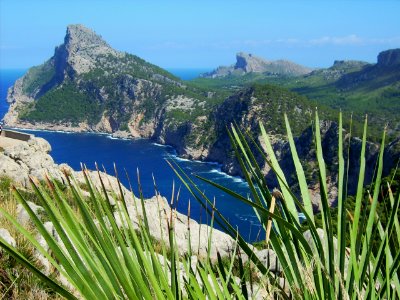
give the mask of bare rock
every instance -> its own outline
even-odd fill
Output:
[[[15,182],[22,183],[25,187],[28,183],[28,177],[29,169],[25,164],[17,162],[11,158],[7,156],[0,153],[0,176],[6,176],[10,178]]]
[[[199,223],[176,211],[171,209],[166,199],[160,195],[144,201],[145,209],[151,235],[156,239],[160,241],[168,242],[168,224],[172,218],[175,234],[176,243],[180,253],[183,254],[188,252],[188,240],[190,235],[192,251],[201,257],[207,257],[208,238],[212,238],[211,243],[210,256],[211,260],[216,260],[218,251],[222,256],[226,256],[233,252],[237,242],[228,235],[216,229],[212,229],[207,225]],[[129,217],[135,228],[138,228],[140,223],[144,221],[144,216],[140,203],[128,205]],[[126,220],[121,219],[120,213],[116,211],[114,215],[118,226],[127,226]]]
[[[48,275],[50,274],[53,268],[49,260],[39,251],[35,249],[34,253],[34,257],[40,262],[44,269],[44,273]],[[56,241],[59,241],[59,237],[56,231],[52,222],[46,222],[43,224],[46,230],[51,236],[55,237]],[[37,233],[36,239],[40,245],[44,248],[45,251],[49,251],[49,247],[45,239],[42,235],[38,234]]]
[[[51,178],[61,179],[62,174],[58,167],[54,162],[53,158],[48,154],[51,150],[50,144],[42,138],[33,137],[27,142],[22,142],[15,145],[15,146],[6,148],[3,153],[0,153],[0,174],[4,174],[12,178],[16,182],[26,187],[29,186],[28,181],[29,176],[37,177],[40,181],[44,179],[46,174],[49,174]]]
[[[243,75],[249,73],[265,73],[269,75],[278,75],[293,76],[304,75],[310,73],[313,69],[308,68],[286,60],[281,60],[269,61],[262,58],[249,53],[240,52],[236,54],[236,63],[231,66],[220,66],[215,70],[211,72],[207,73],[201,75],[201,77],[206,77],[210,78],[223,77],[230,75]]]
[[[28,213],[22,205],[23,204],[18,204],[16,209],[17,219],[18,223],[22,225],[26,225],[29,223],[30,219],[30,217]],[[27,202],[29,206],[35,214],[35,215],[39,216],[41,212],[44,212],[44,208],[30,201],[29,201]]]
[[[16,247],[16,242],[14,238],[11,235],[8,230],[4,228],[0,228],[0,238],[1,238],[7,242],[7,243],[13,247]]]
[[[274,273],[277,273],[282,271],[281,265],[279,263],[276,253],[271,249],[261,249],[263,250],[255,251],[255,253],[259,259],[264,265],[269,270]]]
[[[64,44],[57,48],[56,51],[55,56],[62,59],[66,57],[68,67],[78,74],[85,73],[91,70],[96,64],[94,57],[101,55],[105,56],[110,55],[123,57],[123,54],[118,52],[110,47],[102,38],[93,31],[80,24],[68,25],[64,43]]]

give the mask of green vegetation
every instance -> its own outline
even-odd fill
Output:
[[[254,84],[254,97],[258,98],[256,100],[260,105],[260,111],[257,112],[262,119],[267,130],[282,134],[285,133],[285,123],[281,116],[285,112],[291,121],[295,135],[299,135],[305,128],[309,126],[311,119],[311,115],[313,108],[305,97],[301,96],[286,89],[271,85],[266,85]],[[320,113],[326,112],[321,108]]]
[[[11,256],[6,253],[3,249],[0,249],[0,299],[62,299],[56,294],[54,290],[48,288],[48,286],[35,276],[26,268]],[[0,228],[6,229],[15,238],[19,252],[38,268],[43,268],[42,264],[38,261],[34,255],[34,247],[15,227],[10,221],[3,217],[0,217]],[[0,208],[12,214],[13,218],[17,218],[16,213],[17,203],[14,198],[11,191],[14,182],[8,177],[2,176],[0,179]],[[36,195],[32,191],[21,189],[20,192],[27,201],[38,202]],[[33,234],[37,231],[32,227],[28,226],[28,228]]]
[[[244,272],[243,263],[235,259],[219,259],[218,264],[212,264],[208,258],[196,264],[194,270],[191,264],[192,255],[180,256],[174,238],[174,220],[172,214],[167,240],[156,242],[151,238],[146,218],[140,220],[139,230],[134,229],[129,221],[126,227],[119,227],[116,222],[116,215],[125,220],[129,219],[124,198],[121,194],[115,207],[111,208],[105,189],[101,192],[94,189],[88,177],[86,177],[86,187],[91,195],[89,202],[83,199],[80,191],[73,183],[73,179],[69,177],[68,199],[57,183],[48,181],[45,185],[32,182],[32,186],[48,217],[53,223],[65,247],[60,245],[44,228],[41,222],[30,209],[20,192],[14,189],[13,194],[29,213],[36,230],[43,236],[50,247],[51,254],[41,247],[29,231],[24,231],[3,206],[0,211],[22,236],[32,243],[31,247],[46,257],[54,267],[54,273],[46,276],[39,266],[35,264],[19,248],[15,249],[0,239],[0,245],[5,252],[31,272],[55,293],[69,299],[83,298],[88,299],[112,299],[116,298],[129,299],[162,299],[193,298],[197,296],[227,298],[237,296],[243,300],[242,287],[234,279],[234,274],[240,274],[245,278],[250,278],[248,271]],[[67,288],[61,285],[57,277],[61,273],[71,285]],[[217,276],[221,279],[217,285]],[[164,259],[168,259],[168,265]]]
[[[373,189],[369,198],[369,206],[362,205],[364,191],[362,187],[365,174],[365,151],[367,122],[365,122],[360,159],[361,166],[358,181],[358,189],[355,198],[355,205],[350,223],[345,222],[346,212],[345,199],[347,199],[344,155],[342,125],[341,115],[339,120],[338,157],[339,164],[338,179],[338,208],[337,219],[332,214],[328,205],[326,169],[323,157],[319,127],[315,129],[315,141],[322,207],[322,229],[318,228],[309,194],[306,177],[296,151],[287,115],[285,118],[285,124],[302,198],[297,198],[287,183],[285,176],[277,161],[264,126],[260,124],[261,130],[266,148],[266,154],[258,147],[259,152],[278,177],[280,191],[271,193],[263,173],[257,163],[246,136],[233,125],[230,134],[236,154],[252,195],[246,198],[205,178],[199,178],[222,190],[253,208],[260,221],[267,233],[265,245],[272,248],[277,255],[291,291],[291,298],[296,299],[396,299],[400,297],[399,269],[400,265],[400,231],[398,215],[400,200],[400,193],[392,191],[389,183],[386,194],[380,194],[383,187],[382,175],[385,134],[383,136]],[[182,171],[176,164],[176,171],[181,177],[194,196],[204,206],[212,203]],[[217,216],[215,220],[227,232],[233,236],[237,232],[217,210],[212,213]],[[388,206],[387,215],[382,219],[377,209],[379,197],[384,197]],[[239,235],[238,242],[244,252],[252,258],[253,252]],[[270,273],[257,260],[253,260],[259,271],[266,276]],[[299,222],[298,208],[306,216],[307,228]],[[309,229],[310,242],[304,241],[303,230]],[[315,124],[319,124],[319,118],[316,114]],[[346,248],[346,241],[349,241],[350,248]],[[338,236],[333,238],[335,230]]]
[[[396,195],[400,195],[400,170],[395,167],[390,174],[382,179],[380,191],[376,208],[376,212],[383,227],[387,226],[389,221],[392,208],[392,204],[390,202],[389,194]],[[356,200],[355,196],[349,196],[344,202],[344,207],[347,212],[346,217],[346,222],[348,229],[354,217],[353,215],[356,207]],[[361,210],[369,214],[371,210],[371,194],[375,187],[374,183],[365,187],[363,191],[363,198],[361,206]],[[332,207],[330,211],[332,218],[333,232],[336,237],[338,233],[337,231],[338,207]],[[318,227],[322,227],[323,218],[323,214],[317,214],[315,220]],[[400,249],[399,241],[393,238],[389,241],[394,245],[395,249]],[[371,241],[374,247],[375,253],[379,248],[379,242]],[[346,239],[346,246],[350,247],[350,240]],[[400,210],[398,210],[397,219],[400,220]],[[390,186],[390,192],[388,191]]]
[[[243,87],[256,83],[269,83],[271,84],[282,81],[285,79],[289,79],[291,77],[280,77],[265,75],[261,73],[248,73],[243,75],[231,75],[223,77],[211,78],[197,78],[190,81],[190,83],[197,87],[206,88],[221,89],[229,91],[236,91]]]
[[[47,61],[47,62],[39,66],[34,67],[30,68],[24,78],[23,85],[23,89],[24,93],[31,94],[40,90],[43,86],[51,81],[55,75],[55,70],[54,66],[51,61]]]
[[[306,97],[311,105],[321,107],[329,107],[334,110],[341,110],[349,116],[353,112],[356,134],[362,136],[362,116],[368,113],[370,121],[378,125],[370,131],[371,137],[374,141],[379,139],[380,133],[378,128],[383,128],[388,122],[390,128],[397,128],[400,123],[400,103],[399,99],[400,87],[398,67],[388,68],[380,68],[360,62],[343,62],[326,69],[317,70],[305,76],[289,77],[279,77],[256,73],[248,73],[242,76],[229,76],[217,78],[198,78],[191,81],[194,86],[218,89],[226,91],[237,91],[254,83],[263,84],[267,83],[289,89]],[[393,138],[390,133],[389,139]]]
[[[102,112],[102,105],[90,97],[90,95],[78,90],[74,84],[70,83],[67,83],[50,91],[41,97],[30,106],[20,113],[20,118],[23,120],[27,120],[37,122],[71,122],[74,124],[84,121],[88,121],[89,124],[95,124],[100,120]]]

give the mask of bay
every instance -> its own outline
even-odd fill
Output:
[[[220,167],[216,164],[185,160],[177,157],[173,148],[168,146],[158,145],[147,139],[128,140],[114,139],[107,135],[87,133],[71,133],[44,131],[28,131],[36,136],[45,138],[52,146],[51,154],[57,164],[66,163],[76,170],[80,170],[81,163],[85,164],[89,169],[95,169],[95,163],[106,169],[108,173],[113,174],[114,162],[117,167],[122,183],[128,187],[130,183],[125,175],[125,169],[128,174],[135,194],[138,195],[137,169],[140,174],[140,182],[144,196],[148,198],[155,195],[155,182],[157,190],[168,200],[172,199],[172,188],[175,184],[175,192],[179,191],[179,200],[176,206],[179,212],[186,214],[188,209],[188,203],[191,202],[191,218],[203,223],[210,223],[210,218],[202,207],[193,197],[176,176],[165,160],[175,160],[183,170],[192,178],[211,200],[215,198],[217,209],[230,221],[233,226],[238,228],[243,237],[249,241],[259,240],[260,225],[252,209],[235,199],[215,188],[195,178],[194,175],[199,175],[231,189],[244,196],[249,193],[248,185],[240,178],[229,176],[220,171]],[[1,70],[1,80],[0,119],[4,115],[8,107],[6,102],[7,88],[13,84],[15,80],[23,74],[23,70]],[[191,73],[198,74],[198,70]],[[220,228],[216,223],[215,227]]]

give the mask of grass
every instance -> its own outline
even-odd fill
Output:
[[[60,299],[62,298],[49,288],[26,268],[5,251],[0,248],[0,299]],[[39,269],[44,268],[35,257],[35,248],[25,237],[8,219],[0,216],[0,228],[5,228],[16,241],[16,249],[21,253],[33,264]],[[1,209],[9,213],[16,219],[17,203],[11,193],[12,181],[9,177],[0,177],[0,205]],[[35,228],[28,224],[26,228],[35,234]],[[32,193],[25,192],[26,197]]]
[[[239,264],[232,259],[231,263],[212,264],[209,259],[200,260],[197,265],[191,268],[191,255],[180,256],[174,239],[174,219],[172,213],[170,217],[168,237],[165,241],[155,243],[150,234],[146,225],[148,220],[144,218],[138,231],[128,222],[126,227],[118,227],[112,212],[119,214],[123,218],[128,218],[124,200],[118,197],[117,209],[109,206],[106,191],[102,196],[93,187],[87,177],[87,186],[92,196],[89,202],[81,198],[78,185],[72,183],[73,179],[68,177],[75,205],[70,206],[55,183],[48,181],[46,189],[38,182],[32,181],[32,187],[36,192],[41,204],[46,210],[48,218],[53,221],[65,247],[60,246],[48,232],[43,228],[42,221],[33,214],[30,210],[20,192],[14,189],[14,196],[20,200],[30,214],[37,231],[44,236],[51,250],[52,255],[40,247],[33,236],[13,221],[14,217],[8,214],[5,209],[0,209],[6,218],[33,244],[35,249],[50,261],[57,272],[64,275],[70,286],[62,286],[59,279],[44,274],[41,269],[25,259],[26,255],[16,249],[12,250],[4,241],[0,241],[4,250],[28,268],[55,292],[64,297],[73,299],[77,295],[84,298],[108,299],[117,297],[129,299],[144,298],[150,299],[181,298],[200,291],[206,295],[213,295],[217,290],[221,296],[225,293],[240,294],[241,290],[235,280],[234,274],[238,272],[233,266]],[[208,274],[213,274],[223,272],[228,275],[226,282],[216,281],[216,277],[209,280]],[[78,207],[77,212],[72,207]],[[243,271],[243,266],[238,269]]]
[[[264,246],[274,250],[282,269],[280,274],[273,273],[259,260],[253,247],[247,244],[238,230],[232,227],[214,204],[174,162],[170,162],[173,169],[195,198],[211,216],[212,224],[216,223],[236,240],[237,245],[230,257],[222,259],[219,255],[216,263],[211,262],[209,256],[193,265],[191,249],[187,255],[179,255],[175,234],[175,215],[172,209],[168,220],[168,230],[165,240],[155,244],[151,238],[146,211],[143,198],[135,204],[137,210],[143,210],[137,230],[129,220],[127,202],[122,193],[117,194],[116,205],[111,207],[104,184],[102,190],[95,190],[85,170],[86,186],[90,194],[89,200],[82,198],[79,185],[66,173],[68,196],[56,184],[50,180],[43,184],[31,179],[32,187],[49,220],[53,223],[63,245],[43,228],[43,223],[30,209],[23,195],[15,187],[12,194],[28,211],[37,231],[44,237],[51,250],[51,255],[39,246],[34,237],[15,222],[15,218],[2,207],[0,211],[33,246],[38,251],[50,261],[57,273],[62,274],[70,285],[62,285],[58,279],[47,275],[26,259],[26,255],[0,239],[0,246],[11,256],[27,268],[54,292],[66,298],[105,299],[117,298],[134,299],[248,299],[253,297],[256,290],[264,292],[263,296],[278,299],[398,299],[400,295],[399,275],[400,257],[400,230],[398,216],[400,193],[391,189],[391,183],[386,181],[387,193],[383,195],[389,205],[386,219],[383,223],[377,210],[382,184],[383,155],[385,143],[384,132],[373,185],[368,206],[364,205],[364,187],[365,151],[367,124],[365,120],[360,161],[360,167],[354,212],[346,211],[347,187],[347,165],[343,153],[348,150],[343,148],[342,121],[340,115],[338,133],[338,216],[333,216],[328,205],[326,169],[322,151],[319,127],[314,128],[315,136],[316,160],[322,205],[322,228],[318,228],[308,191],[307,178],[297,154],[287,116],[283,119],[286,129],[300,190],[300,198],[296,197],[289,186],[276,158],[264,126],[260,123],[260,131],[266,150],[259,149],[254,138],[248,133],[242,133],[234,125],[229,132],[233,148],[249,188],[249,196],[245,197],[204,178],[200,178],[253,208],[267,234]],[[277,176],[279,185],[273,193],[269,187],[251,149],[256,149]],[[307,221],[307,228],[299,221],[299,212],[303,213]],[[116,216],[125,221],[123,226],[117,226]],[[309,230],[310,241],[305,240],[303,232]],[[280,276],[285,280],[285,288],[279,284]],[[351,222],[346,222],[345,215],[352,214]],[[315,114],[314,124],[319,124],[319,116]],[[212,242],[212,229],[208,243]],[[190,230],[187,241],[190,247]],[[249,257],[245,263],[243,257]]]

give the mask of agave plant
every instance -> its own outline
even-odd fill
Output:
[[[348,171],[344,159],[344,145],[342,127],[342,115],[339,116],[338,141],[338,219],[333,221],[328,201],[328,188],[325,164],[322,151],[318,112],[315,113],[315,142],[321,201],[322,229],[317,228],[315,221],[317,217],[314,213],[304,170],[297,153],[287,116],[285,115],[287,134],[300,192],[298,198],[288,183],[275,155],[268,135],[260,122],[260,128],[265,150],[258,145],[250,134],[242,133],[237,126],[232,125],[229,131],[231,142],[243,174],[249,186],[251,194],[246,198],[229,189],[202,177],[198,177],[252,207],[266,233],[267,246],[274,250],[283,269],[284,276],[290,289],[290,298],[297,299],[398,299],[400,295],[399,273],[400,259],[400,230],[398,216],[400,193],[394,196],[388,184],[388,196],[391,208],[387,222],[382,224],[380,217],[376,212],[381,187],[385,133],[383,133],[375,176],[373,193],[368,198],[368,205],[364,205],[363,186],[365,175],[365,155],[367,128],[367,119],[365,120],[360,157],[360,166],[354,212],[346,212],[345,203],[347,196],[347,177]],[[219,217],[215,219],[225,231],[238,238],[239,246],[252,260],[259,271],[266,277],[273,276],[265,266],[261,264],[253,250],[221,214],[216,210],[215,215]],[[278,178],[280,192],[278,197],[271,191],[251,148],[256,149]],[[175,163],[175,170],[195,197],[204,207],[211,202],[182,171]],[[304,216],[312,238],[311,243],[303,236],[304,228],[300,221],[300,212]],[[347,225],[346,218],[347,213],[351,215],[352,222]],[[350,248],[346,248],[346,238],[350,239]],[[379,245],[377,249],[373,249],[372,240]],[[281,297],[289,296],[282,292]],[[337,233],[337,238],[333,233],[335,229]]]
[[[239,272],[234,273],[238,248],[234,249],[231,258],[225,259],[218,256],[218,262],[211,262],[209,251],[206,258],[196,263],[191,253],[190,226],[188,226],[189,237],[188,244],[189,253],[181,256],[175,240],[174,211],[168,216],[168,231],[164,240],[156,241],[151,237],[148,224],[157,220],[148,220],[143,197],[133,203],[136,210],[141,210],[143,218],[139,220],[139,228],[134,228],[128,208],[131,204],[125,198],[123,189],[119,182],[119,197],[114,204],[110,199],[102,178],[99,174],[102,190],[95,189],[88,172],[84,169],[85,186],[90,194],[89,199],[83,197],[80,185],[69,174],[65,174],[68,184],[67,193],[61,189],[56,181],[47,179],[46,183],[41,183],[31,177],[31,185],[45,211],[46,219],[54,224],[54,232],[49,232],[44,223],[35,213],[19,191],[15,187],[12,192],[28,213],[38,233],[44,238],[49,249],[45,249],[34,234],[21,225],[7,211],[0,207],[0,211],[51,265],[54,269],[53,273],[45,272],[42,267],[23,255],[19,250],[0,238],[0,247],[23,265],[55,292],[61,296],[70,299],[190,299],[222,299],[235,298],[242,299],[260,292],[250,288],[247,294],[249,284],[244,281],[244,263],[239,264]],[[208,245],[211,243],[212,227],[210,228]]]

